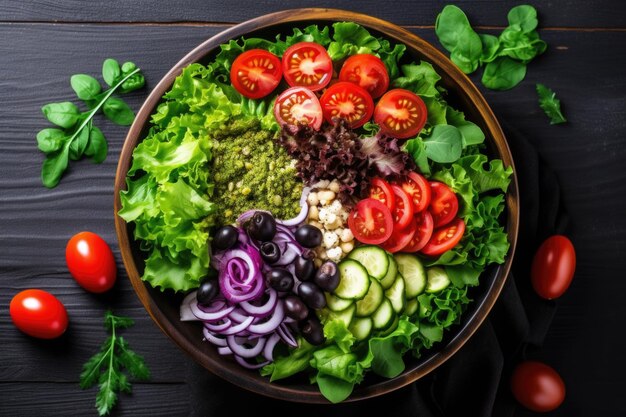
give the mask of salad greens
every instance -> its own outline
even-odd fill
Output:
[[[108,58],[103,65],[103,78],[110,88],[104,91],[97,79],[85,74],[76,74],[71,77],[70,84],[79,99],[83,101],[90,110],[82,113],[77,106],[70,102],[50,103],[43,106],[41,110],[48,121],[54,124],[59,128],[45,128],[38,133],[36,138],[39,150],[46,154],[41,173],[42,183],[50,189],[58,184],[70,160],[79,160],[84,156],[91,157],[95,163],[101,163],[106,159],[108,148],[107,142],[101,130],[93,124],[93,117],[101,109],[106,117],[115,123],[123,126],[130,125],[134,118],[134,113],[122,99],[112,96],[114,92],[125,93],[141,88],[145,83],[144,77],[134,63],[128,62],[120,66],[116,60]]]
[[[556,94],[549,88],[542,84],[536,84],[536,90],[539,97],[539,102],[540,106],[544,111],[546,115],[550,118],[550,124],[558,124],[565,123],[567,120],[562,113],[560,104],[560,100],[556,98]]]
[[[471,26],[464,12],[455,5],[447,5],[437,17],[435,29],[438,38],[443,47],[450,52],[450,59],[466,74],[474,73],[480,65],[485,65],[482,80],[485,87],[495,90],[507,90],[513,88],[524,79],[526,72],[526,65],[537,56],[545,52],[547,45],[539,36],[536,30],[538,23],[536,9],[529,5],[519,5],[510,10],[507,17],[509,24],[498,37],[486,34],[477,34]]]
[[[141,356],[132,351],[124,338],[116,334],[116,330],[128,328],[134,324],[132,319],[125,317],[113,315],[112,311],[106,311],[104,319],[105,327],[112,333],[101,346],[100,351],[95,354],[84,364],[80,379],[80,385],[81,389],[87,389],[98,383],[100,388],[96,398],[96,407],[100,416],[108,415],[117,402],[117,392],[131,393],[132,388],[131,384],[123,370],[126,369],[131,376],[138,380],[146,380],[150,379],[150,373]]]

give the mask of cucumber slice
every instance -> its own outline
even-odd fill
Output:
[[[392,285],[396,278],[398,271],[398,265],[392,255],[388,254],[387,256],[389,261],[388,269],[386,275],[379,281],[384,289],[388,289]]]
[[[356,261],[363,265],[369,274],[380,281],[387,273],[389,262],[386,252],[381,247],[368,245],[359,247],[351,252],[347,257]]]
[[[356,315],[360,317],[365,317],[369,316],[375,312],[382,302],[383,298],[383,290],[381,286],[378,281],[372,278],[369,289],[367,293],[364,298],[356,302]]]
[[[316,311],[319,318],[323,325],[332,320],[338,319],[344,322],[347,328],[350,325],[355,312],[355,308],[354,303],[344,310],[340,311],[333,311],[325,307],[325,308]]]
[[[388,299],[384,299],[380,306],[374,313],[372,316],[373,325],[375,329],[383,329],[387,327],[394,319],[396,315],[392,307],[391,303]]]
[[[333,293],[337,296],[344,299],[361,299],[367,294],[370,284],[370,278],[365,267],[355,260],[347,259],[339,263],[338,265],[340,276],[340,283]]]
[[[399,317],[396,315],[389,325],[380,331],[379,335],[381,336],[385,336],[389,334],[395,330],[397,328],[399,320]]]
[[[405,281],[406,287],[406,294],[407,298],[413,298],[422,293],[425,289],[427,280],[426,273],[422,264],[417,256],[409,254],[396,254],[394,257],[398,264],[398,269]]]
[[[408,315],[409,316],[413,315],[418,309],[419,307],[419,303],[417,299],[416,298],[412,298],[407,301],[405,308],[404,314]]]
[[[404,309],[405,303],[405,282],[402,275],[398,274],[395,281],[390,288],[385,291],[385,296],[388,298],[392,305],[393,309],[396,313],[400,313]]]
[[[364,340],[370,335],[373,326],[372,319],[368,317],[362,318],[355,318],[352,322],[349,327],[349,331],[354,335],[357,340]]]
[[[327,303],[328,308],[333,311],[340,311],[344,310],[350,306],[353,302],[353,300],[346,300],[327,292],[324,292]]]
[[[446,288],[450,283],[449,277],[443,268],[439,267],[432,267],[427,270],[427,278],[426,293],[434,293],[439,292]]]

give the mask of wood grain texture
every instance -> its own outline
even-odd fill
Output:
[[[110,154],[104,164],[76,163],[57,188],[47,191],[39,181],[42,156],[36,149],[35,132],[47,126],[39,107],[49,101],[73,100],[68,75],[77,72],[98,74],[103,58],[134,59],[143,69],[151,86],[189,50],[218,31],[220,27],[182,26],[0,24],[0,150],[0,330],[4,338],[0,355],[0,415],[96,415],[93,406],[96,391],[80,391],[76,385],[81,364],[105,338],[100,319],[106,307],[135,318],[137,324],[126,336],[136,351],[145,356],[156,384],[136,384],[133,398],[122,397],[117,415],[190,415],[189,401],[195,402],[197,410],[204,409],[197,381],[207,374],[178,350],[151,322],[126,279],[115,242],[112,212],[114,171],[126,130],[99,118],[97,123],[109,138]],[[526,134],[561,179],[564,200],[572,220],[571,237],[578,251],[578,267],[573,285],[559,302],[559,309],[544,346],[537,357],[553,365],[571,385],[567,400],[554,416],[591,415],[625,415],[624,406],[614,403],[626,381],[620,370],[626,369],[624,339],[613,335],[624,325],[626,281],[622,277],[626,266],[626,200],[626,171],[622,168],[626,155],[626,83],[622,71],[626,61],[616,48],[626,42],[626,32],[568,32],[546,31],[543,35],[551,49],[530,65],[525,82],[510,92],[483,92],[499,117]],[[113,247],[119,267],[119,281],[113,293],[100,298],[86,293],[77,286],[66,271],[63,257],[66,240],[79,230],[91,230],[102,235]],[[53,342],[34,341],[18,332],[9,321],[8,302],[18,290],[33,287],[51,290],[66,304],[71,319],[69,338]],[[570,124],[551,127],[535,101],[534,82],[542,82],[557,91]],[[208,374],[201,388],[223,390],[225,398],[238,399],[241,392]],[[591,26],[613,21],[599,6],[596,13],[581,14],[581,26]],[[80,19],[65,2],[53,8],[59,19]],[[47,8],[41,3],[20,4],[22,9],[40,10],[43,19],[53,19],[49,2]],[[136,110],[148,92],[142,90],[127,100]],[[438,46],[431,28],[413,31]],[[394,22],[402,22],[406,14],[380,9]],[[4,2],[0,19],[16,8],[16,3]],[[268,401],[248,393],[242,397],[268,407]],[[542,14],[560,20],[559,11],[540,8]],[[232,10],[223,20],[237,21],[237,10]],[[168,19],[172,13],[147,11]],[[573,9],[587,7],[586,3],[577,2]],[[210,20],[217,20],[221,11],[213,12]],[[108,18],[110,14],[102,13],[96,20]],[[607,8],[617,10],[620,1]]]
[[[152,0],[118,1],[110,2],[71,0],[62,1],[40,0],[26,2],[19,0],[4,0],[0,19],[4,21],[132,22],[199,22],[228,23],[241,22],[268,13],[291,8],[308,7],[325,7],[349,10],[363,13],[403,25],[433,26],[437,15],[448,2],[442,1],[397,0],[382,8],[379,2],[371,0],[360,1],[344,0],[301,0],[288,3],[270,0],[190,0],[183,3]],[[556,1],[536,3],[540,10],[541,27],[625,28],[626,7],[623,2],[612,0],[591,1]],[[466,12],[474,25],[507,26],[506,16],[509,10],[521,2],[510,0],[461,0],[454,2]]]

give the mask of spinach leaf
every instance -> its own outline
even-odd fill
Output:
[[[79,160],[82,156],[88,144],[90,133],[90,125],[88,124],[79,131],[77,136],[71,141],[69,149],[69,158],[74,161]]]
[[[526,72],[526,65],[522,63],[507,57],[499,57],[486,65],[482,78],[483,84],[488,88],[495,90],[507,90],[513,88],[524,79]]]
[[[103,162],[106,158],[108,151],[108,144],[101,130],[96,126],[92,126],[90,130],[89,139],[88,144],[84,151],[84,154],[91,157],[95,163],[99,163]]]
[[[59,129],[53,128],[46,128],[38,132],[36,139],[38,144],[38,149],[45,153],[51,153],[56,151],[60,149],[66,139],[64,131]]]
[[[507,16],[508,20],[510,26],[517,25],[520,27],[523,32],[528,33],[536,29],[538,24],[537,13],[536,9],[534,7],[527,5],[520,5],[515,7],[510,10]]]
[[[43,184],[48,188],[52,188],[57,185],[64,171],[67,169],[69,156],[69,144],[72,143],[68,141],[63,147],[55,152],[48,155],[44,161],[42,168],[41,176]]]
[[[451,53],[451,60],[464,72],[468,74],[473,72],[478,68],[483,51],[481,39],[477,33],[472,28],[464,12],[459,8],[453,5],[447,5],[437,17],[435,26],[435,30],[439,40],[444,47]]]
[[[449,163],[454,162],[460,158],[463,148],[461,131],[452,125],[436,125],[432,130],[431,135],[424,140],[425,151],[429,159],[439,163]]]
[[[316,381],[322,395],[332,403],[338,403],[349,397],[353,390],[355,382],[348,382],[330,375],[320,372],[316,375]]]
[[[423,140],[418,137],[409,140],[405,143],[404,150],[411,155],[417,166],[420,172],[425,175],[429,175],[431,172],[430,167],[428,162],[428,158],[425,146]]]
[[[50,103],[43,106],[42,111],[46,118],[52,123],[63,128],[68,129],[76,124],[81,116],[80,111],[77,106],[70,102],[62,102],[60,103]]]
[[[485,63],[493,61],[498,55],[497,54],[500,46],[500,42],[498,37],[492,35],[486,34],[479,34],[482,44],[482,54],[480,58],[481,63]]]
[[[553,91],[542,84],[536,84],[536,90],[539,97],[539,106],[543,109],[545,113],[550,119],[550,124],[558,124],[565,123],[567,120],[562,113],[560,104],[560,100],[556,98],[556,95]]]
[[[104,103],[103,107],[102,107],[104,115],[110,120],[119,125],[124,126],[130,125],[134,119],[135,115],[128,105],[122,100],[118,98],[114,97],[109,97]]]
[[[102,70],[102,74],[103,78],[107,85],[112,86],[114,85],[121,75],[121,68],[117,60],[111,58],[107,58],[103,63]]]
[[[385,338],[379,339],[377,338],[372,340],[369,345],[374,357],[372,364],[372,370],[379,375],[388,378],[393,378],[399,375],[404,371],[405,367],[402,354],[395,346],[394,339],[392,338]]]
[[[78,97],[82,100],[90,100],[95,98],[101,91],[101,87],[99,82],[94,78],[88,75],[84,74],[74,74],[70,79],[70,83],[72,88],[75,92]]]

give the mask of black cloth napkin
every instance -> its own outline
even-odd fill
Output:
[[[517,405],[509,390],[509,381],[512,369],[522,359],[541,347],[555,312],[555,303],[542,300],[534,293],[530,283],[530,267],[535,250],[544,239],[552,234],[565,232],[568,219],[561,202],[559,184],[555,175],[541,159],[532,145],[522,134],[505,124],[505,132],[515,161],[519,185],[521,208],[520,231],[511,275],[490,315],[469,341],[449,360],[432,373],[409,386],[383,396],[358,402],[333,405],[314,405],[291,403],[263,397],[234,386],[194,364],[189,367],[187,378],[190,385],[190,406],[194,416],[254,415],[262,411],[270,415],[330,417],[370,416],[397,417],[411,416],[428,417],[504,417],[513,416]]]

